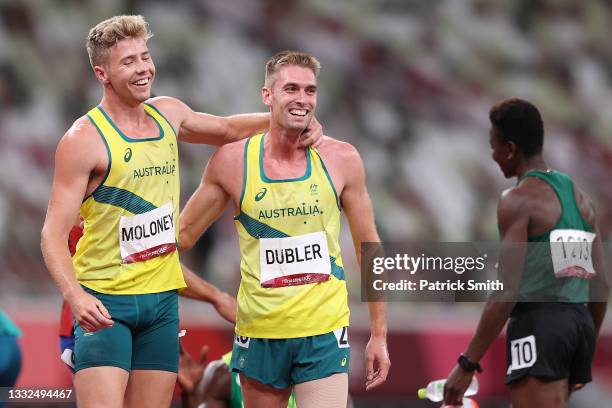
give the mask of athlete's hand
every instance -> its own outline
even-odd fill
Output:
[[[444,404],[452,406],[461,406],[463,397],[472,380],[474,373],[466,371],[457,364],[448,376],[444,389]]]
[[[198,383],[201,381],[205,367],[205,363],[207,359],[209,348],[207,345],[203,345],[200,351],[200,357],[198,361],[194,360],[188,352],[181,347],[180,346],[179,367],[177,380],[180,387],[185,393],[190,394],[194,391]]]
[[[321,125],[315,117],[313,117],[308,127],[304,130],[300,136],[300,145],[304,147],[309,146],[316,147],[323,139],[323,130]]]
[[[237,307],[237,303],[235,298],[228,294],[224,292],[220,292],[218,296],[213,303],[213,305],[218,313],[226,320],[234,325],[236,320]]]
[[[66,299],[69,305],[73,315],[79,325],[87,332],[94,332],[100,329],[112,327],[113,322],[109,313],[100,300],[82,290],[81,289],[78,293]]]
[[[382,384],[385,382],[391,365],[387,348],[386,339],[383,337],[371,337],[366,347],[365,353],[366,365],[366,380],[365,385],[367,391]]]

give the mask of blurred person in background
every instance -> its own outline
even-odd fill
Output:
[[[77,120],[60,141],[56,153],[54,180],[42,235],[42,252],[48,269],[69,306],[77,323],[75,330],[75,385],[78,405],[86,407],[101,406],[108,407],[131,406],[165,407],[170,404],[178,367],[178,314],[177,291],[186,286],[176,250],[179,201],[179,169],[177,144],[179,140],[195,143],[221,144],[239,140],[267,127],[268,114],[243,115],[224,118],[195,112],[179,100],[169,97],[150,98],[156,70],[146,43],[151,35],[143,16],[116,16],[100,23],[90,30],[86,45],[91,65],[103,89],[103,97],[99,105]],[[72,261],[66,244],[71,227],[79,212],[84,220],[84,234]]]
[[[292,390],[300,407],[345,407],[347,403],[350,348],[348,337],[349,312],[346,282],[339,244],[342,208],[346,212],[358,260],[361,242],[379,242],[371,202],[365,186],[365,170],[359,154],[352,145],[325,136],[316,148],[299,146],[299,135],[309,124],[317,106],[317,79],[320,63],[308,53],[285,51],[273,56],[267,63],[262,99],[271,112],[269,132],[260,134],[246,141],[224,145],[210,158],[200,185],[183,210],[180,223],[180,248],[190,249],[200,236],[222,213],[231,199],[235,210],[235,224],[240,241],[241,273],[235,338],[230,367],[239,373],[245,406],[286,408]],[[386,303],[370,301],[371,336],[365,350],[367,390],[385,383],[390,365],[386,341]]]
[[[486,305],[474,336],[465,352],[460,356],[445,385],[444,402],[450,405],[459,405],[475,371],[482,371],[479,362],[510,317],[507,333],[507,370],[505,383],[509,386],[513,408],[566,406],[571,393],[591,381],[591,367],[597,337],[605,316],[609,292],[600,233],[597,225],[595,210],[590,199],[566,174],[550,169],[542,155],[544,129],[539,110],[530,102],[512,97],[493,106],[490,111],[490,142],[493,158],[506,178],[517,177],[517,185],[502,193],[498,206],[498,222],[501,239],[499,272],[506,286],[501,296],[493,296]]]

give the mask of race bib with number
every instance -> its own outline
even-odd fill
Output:
[[[282,287],[309,284],[328,280],[331,273],[331,266],[328,247],[325,232],[321,231],[293,237],[279,238],[260,238],[260,283],[262,287]]]
[[[592,262],[592,245],[596,234],[580,230],[568,229],[557,229],[550,232],[550,244],[554,273],[556,278],[569,277],[576,277],[584,279],[591,279],[595,274]]]
[[[348,348],[350,347],[348,339],[348,327],[344,327],[333,331],[334,334],[336,338],[338,346],[338,348]]]
[[[511,361],[506,374],[509,374],[513,371],[533,366],[537,360],[537,353],[534,334],[526,337],[510,341]]]
[[[171,202],[160,207],[142,214],[138,214],[133,216],[122,216],[120,221],[119,230],[119,238],[122,263],[131,263],[143,261],[171,253],[176,250],[176,244],[173,206]]]

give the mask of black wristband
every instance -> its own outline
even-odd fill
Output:
[[[461,354],[458,359],[457,362],[460,367],[464,370],[468,372],[472,372],[477,371],[477,372],[482,374],[483,370],[479,363],[475,363],[469,360],[465,355]]]

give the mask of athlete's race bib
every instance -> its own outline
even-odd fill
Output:
[[[511,360],[506,373],[509,374],[513,371],[533,366],[537,360],[537,352],[534,334],[526,337],[510,341],[510,352]]]
[[[568,229],[557,229],[550,232],[550,244],[554,273],[556,278],[569,277],[576,277],[586,279],[592,278],[595,274],[592,262],[592,245],[596,234],[580,230]]]
[[[119,230],[119,238],[122,263],[129,263],[140,262],[167,254],[176,250],[175,223],[172,202],[142,214],[138,214],[133,216],[122,216],[120,221]]]
[[[327,280],[331,272],[331,266],[328,247],[325,232],[322,231],[293,237],[279,238],[260,238],[260,283],[262,287],[281,287],[308,284]]]

